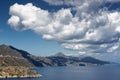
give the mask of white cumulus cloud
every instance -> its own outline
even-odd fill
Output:
[[[11,16],[8,21],[8,23],[13,29],[18,30],[31,30],[35,32],[40,35],[42,35],[44,39],[49,40],[53,40],[59,42],[63,47],[67,49],[76,50],[82,53],[87,53],[89,52],[94,53],[98,53],[113,52],[117,50],[119,48],[120,44],[118,44],[120,40],[119,41],[120,35],[120,12],[118,11],[110,11],[102,9],[99,9],[99,6],[105,2],[102,0],[95,1],[97,0],[71,0],[69,3],[68,0],[55,0],[54,3],[53,2],[53,0],[44,0],[47,2],[52,3],[56,5],[61,5],[64,1],[66,6],[67,4],[74,5],[78,4],[77,5],[75,8],[75,9],[76,12],[74,16],[72,12],[73,9],[69,8],[65,9],[63,8],[55,12],[50,12],[48,11],[35,6],[31,3],[29,3],[25,5],[19,4],[17,3],[11,6],[10,9],[9,13]],[[120,0],[106,0],[110,2],[115,2]],[[82,3],[80,5],[79,1]],[[99,2],[99,5],[95,5],[98,4]]]

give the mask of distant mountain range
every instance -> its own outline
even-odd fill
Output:
[[[37,67],[52,66],[84,66],[99,65],[110,64],[110,62],[104,61],[99,60],[92,57],[84,57],[80,58],[82,57],[66,56],[66,55],[62,53],[58,53],[52,56],[44,57],[31,55],[31,54],[23,50],[18,49],[13,47],[14,46],[9,46],[2,44],[4,45],[0,45],[0,66],[20,66],[33,67]]]

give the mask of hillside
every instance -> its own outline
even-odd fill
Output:
[[[22,54],[16,50],[11,48],[10,46],[4,45],[0,45],[0,66],[26,66],[24,67],[34,66],[29,60],[22,56]]]
[[[20,66],[31,67],[35,67],[33,66],[37,67],[52,66],[83,66],[96,65],[100,65],[109,64],[109,62],[99,60],[92,57],[85,57],[81,58],[79,57],[67,56],[62,53],[55,54],[54,56],[42,57],[39,56],[39,57],[32,55],[29,53],[23,50],[18,49],[11,46],[4,45],[0,45],[0,66]]]
[[[54,66],[87,66],[96,65],[100,65],[109,64],[109,62],[105,61],[103,61],[96,59],[92,57],[83,57],[81,58],[78,56],[79,57],[67,56],[61,53],[56,54],[58,55],[47,57],[48,59],[52,60]]]

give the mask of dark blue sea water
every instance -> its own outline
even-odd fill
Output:
[[[47,67],[37,68],[33,68],[34,71],[35,69],[38,73],[42,74],[42,77],[40,78],[31,78],[15,79],[1,79],[4,80],[120,80],[120,66],[118,65],[107,65],[105,66],[97,66],[81,67],[83,66],[79,67]]]

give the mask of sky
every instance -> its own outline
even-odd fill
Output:
[[[117,61],[115,62],[120,61],[120,0],[1,0],[0,3],[0,11],[1,9],[0,16],[0,35],[1,39],[0,40],[0,44],[4,44],[11,45],[17,48],[25,50],[35,55],[39,55],[43,56],[52,55],[58,52],[62,52],[66,54],[73,55],[91,56],[102,59],[106,60]]]

